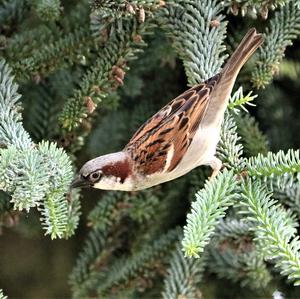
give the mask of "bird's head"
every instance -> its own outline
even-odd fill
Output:
[[[100,156],[85,163],[80,170],[78,174],[73,181],[71,185],[72,188],[81,187],[91,187],[99,189],[108,190],[125,190],[130,189],[132,169],[131,170],[130,160],[127,154],[123,152],[118,152],[111,154]]]

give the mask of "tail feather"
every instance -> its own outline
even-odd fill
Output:
[[[246,62],[263,42],[263,38],[262,34],[257,33],[255,28],[251,28],[244,37],[230,58],[227,62],[222,71],[222,73],[223,77],[226,73],[226,76],[230,77],[231,76],[237,76],[237,75],[242,67]]]
[[[219,75],[219,80],[216,86],[214,87],[210,96],[209,103],[204,117],[202,122],[204,126],[213,124],[216,126],[220,126],[228,103],[231,92],[237,76],[241,68],[252,55],[255,51],[263,42],[263,37],[261,34],[257,33],[255,27],[249,30],[223,68]]]

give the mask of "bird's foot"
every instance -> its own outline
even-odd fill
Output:
[[[213,158],[210,162],[209,164],[210,166],[213,170],[212,174],[209,178],[209,180],[211,180],[216,177],[221,169],[223,164],[222,161],[215,157],[213,157]]]

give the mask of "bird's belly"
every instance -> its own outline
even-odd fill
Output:
[[[177,166],[173,171],[169,172],[164,172],[153,174],[148,176],[142,180],[142,184],[138,184],[136,187],[136,190],[144,189],[156,185],[175,179],[187,173],[196,167],[201,165],[205,165],[209,164],[212,159],[215,155],[216,151],[216,147],[219,140],[219,129],[214,127],[207,127],[205,128],[200,128],[194,137],[192,142],[184,156]]]
[[[192,142],[183,158],[178,165],[174,170],[176,172],[185,171],[187,172],[200,165],[208,165],[216,153],[216,148],[220,138],[220,132],[219,128],[213,127],[208,127],[204,128],[200,127],[194,137]]]

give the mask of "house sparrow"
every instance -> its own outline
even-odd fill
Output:
[[[237,76],[241,68],[263,42],[263,37],[254,28],[249,30],[220,73],[188,90],[170,102],[139,128],[122,151],[100,156],[85,163],[72,183],[71,187],[91,187],[100,189],[130,191],[145,189],[158,184],[172,180],[181,176],[201,165],[209,165],[213,170],[212,177],[216,176],[223,163],[216,156],[216,147],[220,137],[220,131],[221,125],[231,92]]]

